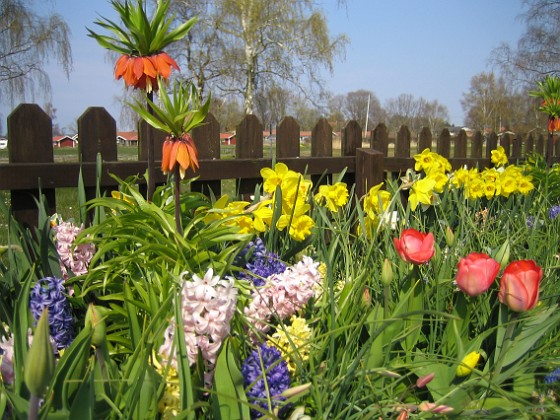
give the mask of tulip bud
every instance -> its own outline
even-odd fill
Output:
[[[92,335],[92,344],[97,347],[101,345],[105,339],[106,333],[106,326],[105,321],[100,309],[92,304],[90,304],[86,313],[85,320],[86,325],[91,326],[93,332]]]
[[[430,382],[434,379],[435,375],[436,374],[432,372],[417,379],[416,384],[416,385],[418,388],[422,388],[424,387]]]
[[[494,259],[498,262],[499,262],[502,269],[506,267],[508,263],[510,256],[510,245],[508,240],[507,239],[504,243],[496,253]]]
[[[24,379],[27,386],[32,395],[39,397],[43,396],[54,374],[55,366],[54,354],[50,339],[48,315],[48,309],[45,307],[38,321],[32,343],[27,355],[24,370]]]
[[[306,395],[312,384],[310,383],[300,385],[296,386],[287,389],[281,393],[281,396],[288,399],[294,397],[299,396],[297,397],[301,396]]]
[[[456,376],[461,377],[468,376],[472,371],[478,363],[481,356],[480,352],[474,351],[465,356],[456,370]]]
[[[371,295],[368,288],[366,287],[363,288],[362,299],[362,303],[366,306],[370,306],[371,304]]]
[[[381,277],[382,281],[385,286],[389,286],[393,280],[393,272],[391,262],[386,258],[383,263]]]
[[[454,245],[455,241],[454,233],[450,227],[448,226],[447,226],[445,234],[445,238],[447,246],[451,248]]]

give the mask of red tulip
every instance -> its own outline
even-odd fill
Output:
[[[512,311],[519,312],[530,310],[537,304],[539,296],[539,287],[543,274],[542,269],[533,260],[523,260],[510,263],[505,269],[501,279],[499,295],[498,295],[500,302],[506,304]]]
[[[395,247],[400,257],[405,261],[414,264],[422,264],[428,262],[434,254],[434,237],[432,233],[423,233],[411,228],[403,231],[400,238],[393,238]]]
[[[485,292],[493,283],[500,269],[500,265],[497,261],[485,254],[481,253],[470,253],[466,258],[461,258],[458,264],[458,272],[456,278],[456,282],[459,289],[470,296],[476,296]]]

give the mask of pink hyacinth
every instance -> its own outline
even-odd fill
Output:
[[[191,281],[185,279],[182,291],[182,313],[185,342],[190,366],[197,361],[199,350],[206,363],[207,371],[210,375],[206,374],[207,384],[216,361],[218,353],[223,341],[230,332],[230,321],[234,314],[237,302],[237,290],[234,286],[234,279],[223,279],[213,275],[213,269],[209,268],[203,278],[193,274]],[[160,349],[160,354],[177,368],[176,354],[171,354],[173,338],[176,327],[176,322],[174,318],[165,332],[165,340]],[[186,277],[186,271],[181,277]]]
[[[315,296],[315,291],[320,284],[322,279],[318,269],[319,263],[314,262],[312,258],[304,256],[300,262],[288,268],[281,274],[275,274],[267,278],[264,286],[256,288],[250,305],[244,309],[244,313],[256,330],[266,333],[269,329],[269,322],[274,317],[283,320],[289,318],[305,306],[310,299]]]
[[[93,243],[86,243],[75,246],[75,240],[77,236],[83,229],[83,225],[79,227],[70,222],[62,222],[52,228],[56,234],[56,245],[60,260],[61,273],[66,281],[70,276],[68,270],[70,270],[75,276],[86,274],[88,271],[89,264],[95,252],[95,247]]]

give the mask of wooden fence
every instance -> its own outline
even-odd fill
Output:
[[[293,170],[309,174],[316,183],[323,175],[332,175],[346,170],[345,182],[356,185],[356,194],[361,197],[368,188],[382,181],[386,172],[403,172],[415,165],[410,146],[417,142],[415,150],[431,149],[448,158],[454,168],[465,165],[485,167],[490,165],[490,152],[500,143],[512,160],[520,160],[533,151],[546,156],[549,164],[560,161],[560,142],[554,144],[551,138],[546,139],[542,135],[513,139],[507,134],[501,137],[491,134],[485,140],[479,131],[470,139],[463,130],[453,139],[446,128],[436,138],[432,138],[432,132],[425,127],[413,141],[408,127],[401,127],[393,144],[386,126],[381,123],[372,131],[368,147],[362,147],[362,129],[356,121],[349,121],[341,132],[341,156],[333,156],[333,132],[327,120],[320,119],[312,132],[310,157],[300,156],[300,128],[293,117],[285,117],[277,128],[275,153],[277,161],[286,163]],[[93,198],[97,181],[96,166],[97,154],[101,155],[103,161],[100,185],[105,189],[114,188],[115,182],[108,174],[114,174],[122,178],[147,172],[147,151],[144,146],[147,136],[153,136],[156,162],[159,168],[164,133],[158,132],[145,124],[140,127],[138,161],[117,161],[116,123],[104,108],[90,107],[78,119],[78,145],[79,163],[55,163],[53,158],[52,123],[47,114],[36,104],[21,104],[8,116],[9,163],[0,164],[0,190],[10,190],[12,211],[17,220],[31,227],[37,223],[37,211],[34,197],[38,197],[39,187],[46,198],[50,213],[56,212],[55,188],[76,187],[81,169],[87,195]],[[247,115],[237,127],[235,159],[220,159],[220,133],[218,121],[210,113],[204,125],[194,130],[192,134],[199,152],[200,168],[195,175],[200,178],[192,186],[193,190],[206,191],[209,187],[217,195],[221,194],[221,179],[235,179],[240,193],[249,195],[260,180],[260,168],[271,166],[271,159],[263,157],[263,126],[255,115]],[[165,183],[166,177],[158,170],[155,174],[155,183]],[[389,148],[394,148],[392,156],[388,157]]]

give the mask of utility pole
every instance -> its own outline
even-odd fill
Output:
[[[366,113],[366,117],[364,130],[364,134],[363,138],[366,138],[367,134],[368,122],[369,117],[370,101],[371,95],[368,95],[367,109]]]

